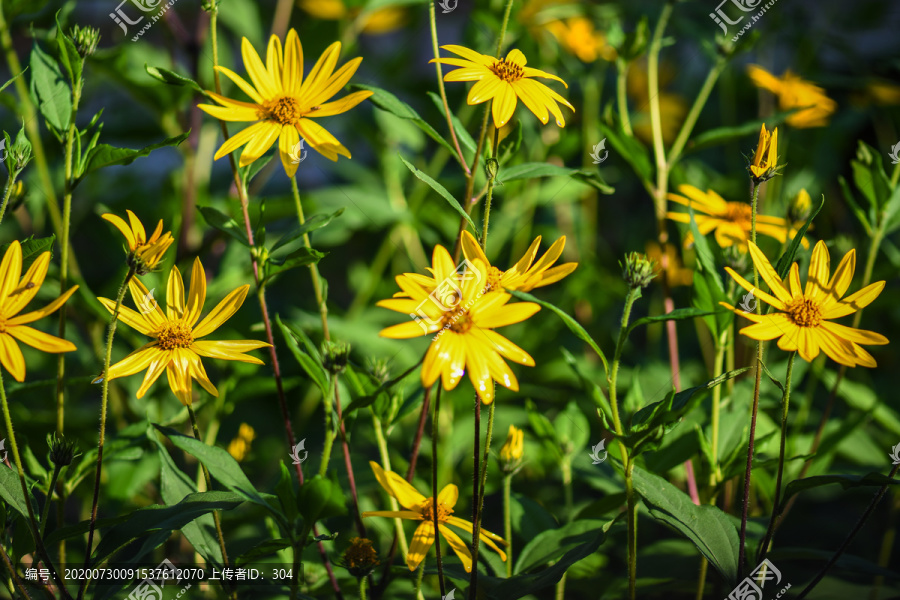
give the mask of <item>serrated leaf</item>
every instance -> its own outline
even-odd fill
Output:
[[[55,241],[55,233],[47,237],[35,239],[31,236],[20,243],[22,254],[22,267],[24,273],[38,257],[45,252],[52,251],[53,245]],[[12,243],[8,243],[0,246],[0,256],[4,256]]]

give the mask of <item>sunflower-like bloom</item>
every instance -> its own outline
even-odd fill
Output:
[[[494,380],[513,391],[518,391],[518,381],[503,357],[520,364],[534,367],[535,363],[530,355],[493,329],[527,320],[541,309],[538,304],[529,302],[507,304],[512,295],[499,291],[484,292],[488,281],[488,268],[482,260],[464,261],[462,268],[457,270],[447,250],[441,246],[436,246],[433,253],[431,272],[436,283],[430,290],[419,284],[419,275],[414,279],[411,274],[399,275],[396,280],[405,296],[379,301],[376,305],[409,315],[415,320],[389,327],[379,332],[382,337],[405,339],[431,334],[437,334],[427,352],[422,367],[421,379],[424,386],[431,386],[440,376],[445,390],[454,389],[467,371],[477,394],[483,403],[490,404],[495,396]]]
[[[553,79],[567,85],[560,77],[526,66],[527,59],[520,50],[513,49],[503,59],[481,54],[463,46],[445,44],[442,48],[464,58],[438,58],[430,61],[462,68],[448,72],[444,77],[444,81],[476,81],[469,92],[467,100],[469,105],[476,105],[492,99],[492,113],[495,126],[499,128],[506,124],[512,117],[519,99],[545,125],[549,120],[549,113],[553,114],[559,127],[565,127],[565,121],[557,103],[563,104],[574,112],[574,107],[560,95],[547,86],[533,79],[537,77]]]
[[[772,340],[778,338],[777,346],[784,351],[798,351],[803,360],[812,361],[822,351],[836,362],[849,367],[861,366],[876,367],[876,360],[859,345],[883,345],[889,342],[882,334],[849,327],[830,321],[852,314],[870,304],[881,292],[885,285],[884,281],[874,283],[842,299],[852,280],[855,268],[855,250],[850,250],[842,259],[832,276],[830,270],[830,257],[824,241],[819,241],[814,248],[805,285],[801,287],[798,264],[794,263],[790,270],[787,284],[781,280],[763,253],[751,242],[749,246],[752,261],[774,296],[761,291],[728,267],[725,268],[738,284],[778,311],[767,315],[761,315],[736,309],[726,303],[721,304],[755,323],[739,331],[753,340]]]
[[[788,124],[797,128],[804,128],[821,127],[827,125],[828,119],[837,109],[837,103],[826,95],[824,89],[794,74],[788,69],[781,77],[777,77],[757,65],[748,65],[747,71],[750,78],[756,86],[770,91],[778,97],[780,110],[809,107],[792,114],[787,119]]]
[[[52,313],[59,309],[79,287],[74,286],[43,308],[17,316],[38,293],[46,277],[51,256],[49,251],[41,253],[22,277],[23,257],[20,243],[13,240],[0,263],[0,362],[16,381],[20,382],[24,381],[26,370],[25,360],[16,340],[43,352],[52,353],[70,352],[76,350],[76,346],[68,341],[42,332],[26,325]]]
[[[263,364],[261,360],[243,353],[265,347],[270,344],[253,340],[222,341],[200,340],[214,331],[232,316],[243,304],[250,286],[245,285],[229,293],[201,322],[200,317],[206,297],[206,277],[201,263],[198,257],[193,264],[190,286],[186,302],[183,279],[177,268],[172,268],[167,283],[167,307],[165,313],[153,299],[152,295],[138,279],[131,279],[129,286],[133,300],[141,309],[141,313],[121,305],[119,320],[142,333],[155,339],[110,367],[108,376],[110,380],[135,374],[146,369],[144,379],[136,395],[140,399],[162,373],[166,372],[170,388],[185,406],[192,404],[192,380],[196,379],[203,388],[214,396],[218,396],[217,390],[207,376],[201,357],[240,361],[255,364]],[[112,313],[117,302],[105,298],[98,299]]]
[[[129,220],[128,224],[119,216],[108,213],[101,217],[114,225],[123,235],[126,239],[128,248],[127,263],[130,268],[134,268],[137,274],[144,275],[155,269],[159,264],[168,248],[175,241],[170,232],[162,233],[164,221],[160,220],[152,235],[148,239],[145,229],[140,221],[132,211],[126,210]]]
[[[695,211],[695,219],[700,233],[705,235],[714,230],[716,240],[720,247],[725,248],[735,245],[745,253],[751,234],[751,205],[743,202],[728,202],[715,192],[711,190],[704,192],[691,185],[681,185],[678,189],[684,196],[672,193],[668,193],[668,199],[691,208]],[[797,232],[785,218],[757,214],[756,233],[772,237],[783,243],[792,238]],[[667,217],[671,220],[682,223],[690,223],[690,213],[668,212]],[[693,235],[688,231],[685,235],[685,247],[693,243]],[[801,242],[805,248],[809,246],[809,242],[804,238]]]
[[[213,157],[218,159],[246,144],[239,161],[240,166],[246,166],[261,157],[277,140],[280,158],[288,176],[293,178],[298,166],[292,157],[292,151],[302,137],[314,149],[334,162],[340,154],[351,159],[350,151],[324,128],[311,119],[337,115],[346,112],[373,94],[371,91],[358,91],[332,102],[326,102],[347,84],[358,68],[362,58],[352,59],[335,72],[341,45],[340,41],[331,44],[320,57],[304,80],[303,50],[297,32],[293,28],[287,33],[284,49],[278,37],[273,35],[268,44],[265,66],[247,38],[242,39],[243,62],[253,85],[231,70],[221,66],[215,67],[253,100],[249,103],[227,98],[211,92],[206,93],[222,106],[200,104],[199,108],[221,121],[255,122],[227,140]]]
[[[598,57],[608,62],[615,62],[617,55],[615,49],[609,44],[605,33],[595,30],[592,20],[582,16],[561,20],[552,21],[545,26],[559,42],[562,47],[585,63],[591,63],[596,61]]]
[[[758,143],[752,162],[747,166],[754,180],[758,183],[771,178],[776,174],[777,164],[777,137],[778,131],[777,127],[770,133],[766,128],[764,123],[760,131]]]
[[[390,496],[394,497],[405,510],[395,511],[369,511],[362,514],[363,518],[376,516],[406,519],[420,521],[411,541],[406,563],[411,571],[415,571],[433,544],[435,539],[434,522],[434,497],[426,498],[404,479],[395,473],[385,470],[375,462],[370,461],[370,465],[379,483]],[[458,487],[453,484],[448,484],[439,492],[437,500],[437,517],[439,531],[462,562],[466,571],[471,572],[473,560],[469,549],[456,533],[446,525],[450,525],[471,533],[474,525],[466,520],[453,516],[453,510],[458,498]],[[506,555],[496,544],[508,545],[506,541],[494,533],[481,529],[479,537],[483,543],[498,553],[503,561],[508,560]]]

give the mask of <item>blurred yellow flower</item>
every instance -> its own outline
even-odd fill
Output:
[[[852,282],[855,267],[855,250],[849,250],[832,276],[830,272],[830,256],[824,241],[819,241],[815,246],[809,268],[805,287],[801,287],[798,264],[794,263],[790,270],[787,284],[780,279],[768,260],[755,244],[749,243],[751,257],[759,272],[771,291],[771,295],[757,289],[729,267],[725,269],[738,284],[774,308],[778,312],[762,315],[737,309],[726,303],[722,305],[755,323],[740,330],[741,334],[755,340],[778,340],[777,346],[784,351],[798,351],[803,360],[812,361],[821,351],[838,363],[850,367],[858,366],[877,367],[876,360],[859,345],[883,345],[889,343],[888,338],[874,332],[849,327],[830,321],[852,314],[870,304],[881,292],[885,285],[884,281],[874,283],[841,300]]]
[[[524,435],[524,431],[510,424],[507,438],[500,450],[500,457],[502,461],[509,464],[516,463],[522,460],[524,452],[523,447]]]
[[[287,33],[284,50],[278,36],[270,37],[265,66],[247,38],[242,38],[242,58],[253,85],[229,69],[218,65],[217,70],[228,77],[251,99],[251,103],[233,100],[211,92],[206,93],[222,106],[199,104],[199,108],[221,121],[255,122],[228,139],[217,151],[214,158],[218,159],[246,144],[241,154],[239,164],[243,167],[257,160],[277,141],[281,161],[288,176],[293,177],[298,167],[292,156],[301,136],[314,149],[330,160],[336,161],[339,154],[351,159],[351,153],[331,133],[311,119],[343,114],[373,94],[369,91],[353,92],[336,101],[325,102],[347,85],[363,58],[352,59],[335,72],[341,45],[340,41],[331,44],[320,57],[304,81],[303,49],[296,31],[292,29]]]
[[[715,238],[720,247],[725,248],[736,244],[740,250],[746,252],[751,230],[751,205],[743,202],[727,202],[718,194],[711,190],[704,192],[691,185],[681,185],[678,189],[684,196],[672,193],[667,194],[669,200],[692,208],[695,212],[695,218],[699,232],[703,235],[715,230]],[[785,218],[757,214],[756,230],[758,234],[766,235],[784,243],[798,232]],[[670,212],[666,215],[671,220],[682,223],[690,223],[690,213]],[[693,235],[689,230],[685,235],[685,247],[693,243]],[[809,243],[805,238],[801,241],[804,247],[808,247]]]
[[[693,270],[684,267],[674,244],[666,244],[666,250],[665,254],[668,260],[668,267],[666,273],[669,287],[686,286],[691,285],[693,280]],[[647,258],[659,265],[662,265],[662,254],[659,243],[650,241],[645,246]]]
[[[810,213],[812,206],[811,197],[805,188],[800,190],[796,196],[791,201],[788,212],[788,216],[791,221],[796,224],[800,224],[805,223]]]
[[[469,105],[476,105],[492,99],[492,110],[494,125],[499,128],[506,124],[513,115],[519,99],[544,124],[549,122],[548,110],[555,118],[558,126],[565,127],[565,121],[557,103],[561,103],[574,111],[574,106],[550,88],[532,78],[537,77],[554,79],[569,87],[561,78],[546,72],[525,66],[528,60],[520,50],[512,49],[503,60],[481,54],[459,45],[446,45],[441,47],[464,58],[440,58],[429,61],[463,68],[446,73],[444,81],[476,81],[469,92],[467,100]]]
[[[900,105],[900,86],[895,84],[883,81],[872,81],[865,86],[864,90],[868,98],[877,105],[888,106],[893,106]]]
[[[186,302],[182,277],[177,268],[172,267],[167,284],[167,308],[165,312],[155,301],[148,303],[147,298],[153,297],[139,280],[133,278],[128,285],[132,296],[141,313],[121,305],[119,320],[142,333],[155,339],[109,368],[109,380],[135,374],[146,369],[146,374],[136,396],[141,398],[162,373],[166,372],[170,388],[184,405],[192,404],[192,380],[196,379],[203,388],[214,396],[218,396],[218,391],[209,379],[201,361],[201,357],[240,361],[255,364],[263,364],[261,360],[243,353],[270,345],[256,340],[199,340],[214,331],[232,316],[242,305],[250,286],[244,285],[228,294],[203,320],[198,323],[206,297],[206,275],[198,257],[193,264],[190,287]],[[105,298],[97,298],[112,313],[117,302]]]
[[[430,292],[418,283],[422,276],[406,274],[397,277],[396,281],[406,297],[397,297],[377,302],[378,306],[409,315],[415,320],[388,327],[380,332],[380,336],[396,339],[407,339],[436,333],[424,359],[421,376],[423,386],[431,386],[440,376],[445,390],[454,389],[467,371],[479,398],[487,405],[494,401],[494,381],[514,391],[518,391],[518,382],[513,372],[503,359],[507,358],[519,364],[534,366],[534,360],[530,355],[498,333],[494,329],[526,320],[540,310],[539,304],[528,302],[507,304],[512,295],[498,291],[484,292],[488,279],[488,268],[482,260],[466,261],[462,270],[457,270],[447,250],[441,246],[435,246],[430,272],[437,283]]]
[[[407,481],[395,473],[385,470],[375,462],[370,461],[370,465],[379,483],[388,494],[396,499],[405,510],[393,511],[367,511],[362,514],[363,519],[374,516],[406,519],[420,522],[413,536],[407,556],[407,564],[410,571],[415,571],[435,541],[434,518],[434,498],[422,495]],[[437,518],[439,531],[462,562],[466,571],[471,572],[473,560],[469,548],[447,524],[468,532],[472,532],[473,524],[466,520],[453,516],[453,509],[458,499],[458,487],[453,484],[448,484],[439,492],[437,500]],[[503,561],[507,561],[507,555],[494,543],[507,544],[501,537],[482,528],[479,537],[483,543],[498,553]]]
[[[407,13],[403,8],[392,6],[374,10],[363,15],[362,32],[375,35],[394,31],[405,25],[407,18]],[[309,15],[322,20],[338,20],[346,18],[357,18],[361,11],[358,7],[350,8],[341,0],[299,0],[298,4],[301,9]]]
[[[227,451],[236,461],[241,462],[249,452],[252,441],[255,439],[255,431],[249,424],[242,423],[239,428],[237,435],[229,444]]]
[[[51,256],[49,251],[41,253],[22,277],[23,257],[20,242],[12,241],[6,251],[0,264],[0,338],[0,362],[16,381],[20,382],[24,381],[26,370],[25,360],[16,340],[43,352],[52,353],[70,352],[76,350],[76,346],[68,341],[45,333],[26,325],[52,313],[59,309],[79,287],[74,286],[43,308],[17,316],[38,293],[46,277]]]
[[[757,182],[766,180],[772,177],[776,174],[777,162],[777,137],[778,131],[777,127],[770,133],[766,128],[764,123],[760,131],[758,143],[752,162],[748,167],[753,177]]]
[[[108,213],[100,216],[116,227],[126,239],[128,247],[127,264],[140,275],[144,275],[155,269],[159,264],[168,248],[175,241],[170,232],[162,233],[164,221],[160,220],[152,235],[148,238],[141,222],[131,210],[126,210],[129,220],[129,224],[116,215]]]
[[[806,128],[819,127],[827,125],[828,119],[837,109],[837,103],[826,95],[824,89],[794,74],[788,69],[781,77],[777,77],[757,65],[749,65],[747,69],[748,75],[756,86],[770,91],[778,97],[780,110],[788,110],[794,108],[810,107],[793,114],[787,118],[787,124],[797,128]]]
[[[626,90],[635,110],[631,116],[631,122],[635,135],[644,142],[648,144],[652,144],[652,131],[649,108],[649,93],[647,65],[645,60],[631,62],[626,78]],[[664,143],[669,144],[674,141],[683,123],[688,111],[688,104],[680,94],[664,91],[674,77],[673,69],[666,62],[660,66],[659,83],[660,126]]]
[[[606,34],[595,30],[592,22],[587,17],[574,17],[564,20],[556,20],[546,24],[546,28],[568,52],[576,56],[582,61],[588,63],[596,61],[598,57],[608,62],[614,62],[617,55],[615,50],[607,41]]]

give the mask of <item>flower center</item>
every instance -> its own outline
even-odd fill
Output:
[[[158,346],[164,350],[171,350],[177,348],[189,348],[193,342],[193,338],[191,328],[185,323],[181,321],[167,321],[160,329],[157,334]]]
[[[728,202],[725,215],[724,216],[725,220],[738,224],[750,222],[751,218],[751,205],[740,202]]]
[[[422,512],[423,520],[432,521],[434,520],[433,504],[433,497],[429,497],[422,505]],[[439,522],[446,522],[451,514],[454,512],[452,508],[448,507],[444,504],[439,502],[437,507],[438,511],[437,517]]]
[[[442,329],[449,329],[457,333],[466,333],[471,329],[473,322],[468,312],[468,308],[460,307],[454,310],[449,311],[442,317]]]
[[[282,125],[292,125],[299,121],[302,115],[300,108],[300,104],[294,97],[288,96],[283,96],[276,99],[266,102],[260,112],[260,118],[277,122]]]
[[[505,58],[496,61],[491,70],[502,80],[508,82],[516,82],[524,76],[524,67],[513,62],[508,62]]]
[[[803,296],[795,299],[787,306],[787,311],[790,318],[795,324],[801,327],[815,327],[819,325],[823,319],[819,304],[813,300]]]
[[[503,272],[498,268],[492,266],[489,270],[487,276],[487,283],[482,293],[487,293],[492,291],[501,289],[501,283]]]

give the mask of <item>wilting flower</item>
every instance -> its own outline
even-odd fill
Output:
[[[420,521],[412,539],[407,557],[407,565],[412,572],[418,567],[434,542],[434,497],[426,498],[404,479],[395,473],[382,469],[377,463],[370,461],[370,465],[379,483],[390,496],[394,497],[405,510],[395,511],[367,511],[362,514],[363,518],[375,516],[399,518]],[[458,498],[458,487],[453,484],[448,484],[439,492],[437,500],[437,518],[439,531],[462,562],[466,572],[472,572],[472,557],[469,549],[456,533],[446,525],[451,525],[468,532],[473,532],[473,523],[452,515]],[[499,536],[481,528],[479,538],[483,543],[498,553],[504,562],[508,558],[495,542],[506,545],[506,541]]]
[[[127,263],[138,275],[144,275],[155,269],[159,264],[168,248],[175,241],[170,232],[162,234],[164,221],[160,220],[152,235],[148,238],[142,224],[132,211],[126,210],[129,220],[129,224],[116,215],[108,213],[102,215],[102,218],[113,224],[125,237],[128,247]]]
[[[76,350],[76,346],[68,341],[45,333],[26,325],[52,313],[59,309],[79,287],[75,285],[44,308],[16,316],[38,293],[46,276],[51,256],[49,251],[41,253],[22,277],[23,257],[19,241],[12,241],[0,264],[0,333],[0,362],[16,381],[20,382],[24,381],[26,370],[25,360],[16,340],[43,352],[52,353],[70,352]]]
[[[256,435],[253,427],[245,423],[241,423],[237,436],[230,441],[227,451],[236,461],[241,462],[246,457],[249,452],[252,441],[255,439]]]
[[[672,193],[668,194],[668,199],[693,209],[699,232],[704,236],[714,230],[717,243],[723,248],[736,245],[745,253],[751,232],[751,205],[743,202],[728,202],[715,192],[711,190],[704,192],[693,186],[681,185],[678,189],[685,197]],[[772,237],[783,243],[798,233],[785,218],[757,214],[756,233]],[[668,212],[667,218],[682,223],[690,223],[690,213]],[[685,235],[685,247],[693,243],[693,235],[688,231]],[[809,243],[805,238],[801,241],[804,247],[808,247]]]
[[[524,451],[524,431],[510,424],[507,438],[500,450],[500,458],[504,472],[509,473],[515,471],[523,459]]]
[[[291,152],[302,136],[311,147],[334,162],[340,154],[350,159],[351,153],[334,136],[312,119],[337,115],[346,112],[373,94],[369,91],[358,91],[332,102],[326,102],[346,85],[358,68],[362,58],[354,58],[334,72],[342,44],[336,41],[327,48],[304,80],[303,50],[297,32],[293,28],[287,33],[284,50],[278,36],[270,37],[265,66],[247,38],[242,39],[243,62],[253,85],[231,70],[220,66],[216,68],[234,82],[253,101],[249,103],[227,98],[211,92],[206,93],[222,106],[200,104],[199,108],[222,121],[255,122],[250,126],[228,139],[213,157],[218,159],[246,144],[240,158],[239,166],[246,166],[261,157],[277,140],[280,158],[288,176],[293,178],[299,164],[292,162]]]
[[[543,71],[525,66],[527,61],[523,53],[514,48],[503,59],[481,54],[465,47],[456,45],[446,45],[441,47],[464,58],[441,58],[430,61],[462,68],[446,73],[444,81],[476,81],[469,92],[467,100],[469,105],[476,105],[492,99],[492,110],[494,125],[499,128],[506,124],[513,115],[518,99],[545,125],[549,120],[548,110],[555,118],[558,126],[565,127],[565,121],[557,103],[561,103],[574,111],[574,107],[565,99],[546,85],[531,78],[537,77],[554,79],[569,87],[561,78]]]
[[[830,271],[830,257],[824,241],[819,241],[814,248],[805,286],[801,287],[798,264],[794,263],[790,270],[787,284],[781,280],[763,253],[751,242],[749,246],[751,257],[761,276],[770,288],[772,295],[761,291],[728,267],[725,268],[738,284],[779,312],[763,315],[743,311],[725,303],[721,304],[755,323],[739,331],[753,340],[772,340],[778,338],[777,346],[784,351],[798,351],[803,360],[812,361],[822,351],[836,362],[849,367],[861,366],[876,367],[876,360],[859,345],[885,345],[889,340],[879,333],[844,326],[830,320],[852,314],[870,304],[882,292],[885,281],[876,282],[842,299],[852,280],[855,268],[855,250],[851,250],[844,256],[833,275]]]
[[[608,62],[613,62],[616,58],[616,51],[607,41],[606,35],[602,32],[595,30],[591,20],[582,16],[561,20],[557,20],[546,24],[545,26],[568,52],[576,56],[582,61],[588,63],[594,62],[599,57]]]
[[[250,286],[245,285],[229,293],[201,322],[200,317],[206,297],[206,277],[201,263],[198,257],[194,262],[189,290],[186,303],[182,276],[176,267],[171,269],[167,287],[167,307],[165,312],[155,301],[148,302],[147,298],[152,297],[145,286],[137,279],[130,280],[129,288],[136,305],[142,307],[140,313],[125,306],[120,307],[119,320],[142,333],[155,339],[110,367],[108,376],[110,380],[135,374],[146,369],[145,377],[136,395],[140,399],[162,373],[166,372],[170,388],[184,405],[192,404],[192,380],[196,379],[203,388],[214,396],[218,396],[217,390],[207,376],[201,357],[240,361],[255,364],[263,364],[261,360],[243,353],[264,347],[270,344],[253,340],[199,340],[214,331],[232,316],[243,304]],[[98,298],[111,313],[115,307],[115,301],[104,298]]]
[[[390,6],[362,13],[359,7],[349,8],[343,0],[300,0],[298,4],[301,10],[318,19],[325,20],[337,20],[362,17],[362,33],[377,35],[394,31],[403,26],[407,19],[406,11],[402,7]]]
[[[406,339],[437,333],[424,358],[421,377],[424,386],[431,386],[440,376],[445,390],[454,389],[466,371],[481,401],[489,405],[494,399],[494,380],[513,391],[518,391],[518,382],[513,372],[503,359],[509,359],[523,365],[534,366],[534,360],[530,355],[493,329],[527,320],[541,308],[538,304],[529,302],[507,304],[512,295],[498,291],[484,292],[488,279],[488,269],[481,259],[467,262],[463,271],[457,271],[448,251],[440,245],[434,248],[431,271],[436,285],[432,290],[425,289],[418,282],[422,276],[402,275],[395,278],[405,296],[379,301],[378,306],[409,315],[415,320],[388,327],[380,332],[381,336],[396,339]]]
[[[797,128],[819,127],[827,125],[829,116],[836,111],[837,103],[826,95],[824,89],[797,76],[788,69],[781,77],[777,77],[757,65],[749,65],[747,69],[749,77],[756,86],[770,91],[778,97],[780,110],[799,108],[805,108],[787,117],[787,124]]]
[[[693,270],[684,267],[676,249],[675,245],[667,243],[665,253],[668,263],[666,270],[667,283],[670,287],[685,286],[691,285],[693,280]],[[663,253],[659,244],[653,241],[645,243],[646,257],[662,266]]]
[[[766,128],[764,123],[761,128],[757,147],[752,162],[747,166],[753,178],[757,183],[768,180],[776,175],[777,163],[777,137],[778,131],[777,127],[770,133]]]
[[[358,578],[363,578],[371,574],[380,563],[378,559],[377,553],[373,546],[372,541],[366,538],[353,537],[349,539],[350,544],[344,552],[341,559],[340,564],[345,568],[354,576]]]

